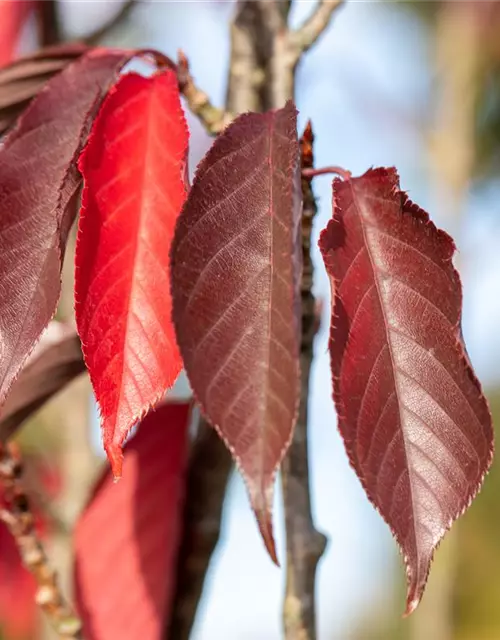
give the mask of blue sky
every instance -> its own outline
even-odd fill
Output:
[[[372,165],[396,165],[400,173],[402,187],[431,214],[437,224],[446,227],[451,221],[442,219],[434,209],[435,199],[419,123],[428,118],[431,81],[429,44],[419,23],[390,3],[350,2],[340,13],[317,47],[309,53],[298,71],[298,103],[301,127],[311,117],[317,137],[316,156],[318,165],[339,164],[359,175]],[[337,430],[331,395],[330,372],[327,351],[328,303],[322,328],[317,338],[311,397],[311,457],[314,510],[317,526],[331,539],[318,574],[318,620],[320,640],[346,640],[358,613],[375,604],[391,586],[396,566],[403,570],[388,530],[369,503],[348,463]],[[284,574],[273,565],[265,553],[239,477],[234,477],[226,506],[224,524],[224,542],[215,559],[193,636],[194,640],[279,640],[280,622]],[[467,205],[464,227],[456,238],[465,272],[463,276],[465,301],[464,333],[473,362],[481,379],[487,383],[498,381],[500,300],[500,226],[498,189],[472,195]],[[188,54],[195,78],[216,103],[223,104],[229,45],[227,26],[232,4],[195,1],[146,3],[139,8],[133,32],[134,43],[159,48],[173,57],[180,46]],[[95,15],[112,9],[98,2],[67,3],[71,24],[82,30],[91,25]],[[321,210],[316,222],[315,237],[331,215],[331,191],[329,178],[319,178],[315,184]],[[316,294],[329,301],[328,283],[316,250]],[[196,122],[191,123],[197,137],[192,156],[193,166],[209,143]],[[277,498],[275,517],[279,557],[284,558],[282,512]],[[312,8],[312,1],[296,2],[293,20],[297,22]]]

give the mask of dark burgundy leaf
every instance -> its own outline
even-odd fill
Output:
[[[38,93],[51,77],[63,70],[66,66],[89,50],[83,45],[77,44],[45,48],[34,54],[15,61],[7,66],[0,68],[0,135],[4,133],[15,121],[18,116],[27,106],[32,98]]]
[[[479,489],[493,457],[493,436],[490,412],[464,350],[460,331],[462,298],[460,279],[451,262],[455,248],[452,239],[429,220],[428,214],[414,204],[400,190],[395,169],[375,169],[356,179],[334,181],[334,216],[320,237],[320,247],[330,279],[333,298],[330,346],[334,393],[340,428],[350,460],[370,498],[389,525],[404,554],[408,580],[407,614],[412,612],[419,603],[424,590],[434,550],[455,519],[466,509]]]
[[[272,499],[275,474],[289,444],[296,416],[299,393],[300,280],[302,259],[298,234],[301,214],[301,201],[295,107],[289,102],[285,108],[264,114],[247,114],[239,117],[216,141],[200,165],[177,226],[172,249],[172,282],[174,321],[179,345],[189,379],[203,411],[225,441],[245,479],[264,540],[272,557],[276,560],[272,529]]]
[[[77,605],[84,627],[85,640],[118,639],[122,640],[161,639],[163,625],[168,618],[175,586],[176,557],[181,531],[190,405],[185,403],[168,403],[151,412],[141,424],[137,434],[125,447],[124,472],[122,480],[116,484],[109,466],[99,482],[89,503],[76,526],[75,537],[76,568],[75,573]]]
[[[121,476],[122,444],[131,428],[160,399],[175,381],[182,367],[171,316],[170,275],[169,252],[176,221],[186,197],[184,178],[188,146],[188,131],[181,105],[176,76],[172,70],[147,78],[132,73],[123,76],[105,100],[79,163],[85,182],[76,251],[75,308],[78,331],[101,415],[104,445],[116,476]]]
[[[61,260],[68,231],[75,214],[75,207],[70,206],[82,182],[76,167],[76,161],[95,111],[103,95],[114,81],[118,71],[131,56],[130,52],[95,50],[70,65],[48,83],[46,89],[35,98],[21,118],[17,126],[6,138],[0,153],[0,271],[2,278],[0,289],[0,406],[4,401],[8,390],[53,314],[59,297]]]
[[[75,331],[67,327],[62,327],[61,334],[47,344],[43,344],[43,337],[29,361],[14,384],[0,413],[0,440],[4,441],[13,435],[19,426],[53,396],[60,391],[80,374],[86,370],[81,350],[80,341]]]

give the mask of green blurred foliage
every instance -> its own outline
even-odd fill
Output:
[[[497,459],[487,477],[483,489],[468,513],[461,522],[457,574],[454,607],[454,620],[456,632],[456,640],[500,640],[500,466]],[[488,394],[495,426],[500,420],[500,388]]]
[[[475,120],[475,158],[473,178],[479,182],[498,178],[500,173],[500,3],[496,0],[483,0],[479,1],[463,0],[454,4],[459,11],[467,4],[472,6],[481,31],[482,45],[482,68],[477,77],[477,94]],[[428,1],[424,0],[395,0],[400,4],[400,8],[422,22],[427,28],[432,42],[440,12],[449,1],[445,0]]]

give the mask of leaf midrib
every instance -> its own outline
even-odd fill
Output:
[[[364,242],[372,271],[375,286],[384,323],[384,330],[390,358],[391,362],[391,371],[394,382],[395,394],[398,407],[399,425],[401,432],[404,452],[408,474],[408,479],[410,491],[412,511],[412,529],[417,558],[420,559],[420,553],[418,537],[416,527],[416,508],[414,496],[414,488],[412,478],[412,469],[410,463],[411,456],[409,452],[409,447],[403,425],[403,411],[404,403],[401,399],[401,393],[396,374],[397,367],[395,361],[392,342],[390,336],[389,323],[385,309],[377,267],[372,255],[372,248],[369,241],[365,226],[365,219],[362,212],[364,207],[357,194],[353,179],[349,182],[351,189],[353,203],[358,213]],[[417,586],[420,581],[420,562],[417,562],[416,573],[414,578],[414,582]]]

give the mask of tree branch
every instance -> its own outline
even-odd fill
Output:
[[[302,304],[301,377],[301,392],[299,414],[290,448],[282,466],[282,481],[285,509],[285,518],[287,537],[287,570],[286,587],[283,611],[283,619],[286,640],[312,640],[316,637],[315,610],[315,577],[317,564],[325,549],[327,539],[314,528],[311,511],[308,459],[308,417],[309,377],[313,356],[313,340],[318,326],[315,300],[312,293],[313,275],[313,266],[310,253],[312,224],[317,208],[311,185],[311,178],[303,175],[302,180],[303,202],[302,231],[303,271],[301,291]],[[309,122],[301,140],[301,165],[303,170],[313,168],[313,133]]]
[[[136,4],[136,0],[125,0],[125,2],[121,3],[120,7],[116,13],[112,16],[103,24],[94,31],[86,35],[83,39],[84,43],[90,46],[94,46],[100,43],[102,39],[128,18]]]
[[[0,480],[3,486],[6,507],[0,509],[0,518],[7,526],[15,539],[23,562],[27,569],[33,574],[38,586],[35,600],[47,616],[52,626],[61,639],[81,638],[81,623],[63,596],[58,585],[55,572],[50,568],[43,546],[36,533],[33,514],[30,509],[29,500],[21,484],[22,466],[19,453],[12,444],[7,447],[2,445],[0,449]]]
[[[291,53],[296,62],[300,59],[301,55],[312,46],[326,29],[335,11],[343,4],[344,0],[319,0],[311,16],[306,20],[302,26],[295,31],[290,32],[288,40]]]
[[[223,442],[215,431],[204,419],[200,418],[198,433],[191,451],[184,516],[184,532],[178,558],[177,581],[176,593],[172,609],[172,619],[164,636],[165,640],[189,640],[210,561],[220,536],[223,503],[227,484],[232,468],[232,460]]]
[[[46,47],[58,44],[64,40],[59,17],[57,4],[56,0],[45,0],[36,4],[37,10],[37,18],[39,39],[40,47]]]
[[[209,134],[216,135],[222,131],[231,121],[234,117],[229,113],[212,105],[206,93],[205,93],[196,86],[190,72],[188,60],[183,52],[179,51],[178,55],[177,72],[177,76],[180,90],[183,95],[192,114],[196,116],[201,122]]]

